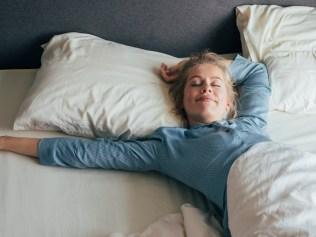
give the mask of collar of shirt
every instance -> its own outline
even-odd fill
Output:
[[[202,127],[215,127],[230,126],[232,123],[232,121],[224,119],[222,120],[215,121],[211,123],[202,123],[196,124],[192,126],[189,127],[189,129],[196,129]]]

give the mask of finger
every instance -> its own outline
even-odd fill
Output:
[[[174,82],[177,78],[177,75],[173,75],[171,76],[165,75],[164,77],[163,75],[163,80],[168,83]]]
[[[166,80],[168,79],[168,75],[166,69],[166,67],[162,65],[161,64],[160,73],[161,77]]]
[[[172,82],[176,80],[178,75],[177,70],[178,72],[177,68],[173,68],[173,71],[169,69],[172,69],[167,67],[169,66],[165,65],[167,64],[162,63],[160,67],[160,74],[164,81],[168,83]]]
[[[178,71],[178,67],[177,66],[173,66],[169,68],[169,72],[172,73],[172,74],[177,72]]]
[[[161,66],[162,68],[167,69],[168,69],[168,66],[164,63],[162,63]]]
[[[173,79],[168,75],[167,74],[165,71],[161,71],[161,75],[162,79],[166,82],[169,82]]]
[[[176,74],[172,74],[174,75],[169,75],[168,77],[168,81],[171,82],[175,81],[176,79],[177,81],[178,75]]]
[[[165,75],[168,77],[172,77],[172,78],[178,74],[177,71],[173,70],[174,71],[169,70],[171,69],[167,67],[167,66],[163,68],[162,67],[162,71],[164,74]]]

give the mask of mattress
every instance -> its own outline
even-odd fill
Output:
[[[207,202],[201,194],[172,179],[153,172],[143,173],[89,169],[81,170],[77,169],[41,166],[35,159],[7,152],[0,152],[0,236],[64,236],[71,237],[90,236],[105,236],[111,232],[132,233],[141,231],[152,222],[165,215],[179,211],[181,205],[185,203],[191,203],[203,209],[207,209]],[[15,116],[25,95],[32,84],[36,70],[29,69],[27,70],[0,70],[0,135],[35,137],[45,137],[68,136],[59,132],[31,131],[12,131]],[[280,142],[305,151],[316,153],[316,115],[288,114],[274,111],[269,113],[269,121],[268,132],[274,141]]]
[[[201,194],[174,180],[154,172],[142,173],[118,171],[108,171],[97,169],[87,169],[83,170],[77,169],[41,166],[35,159],[8,152],[0,152],[0,236],[17,237],[42,236],[93,237],[105,236],[111,232],[132,233],[139,232],[161,217],[171,213],[179,212],[181,205],[185,203],[190,203],[202,209],[207,209],[207,203]],[[15,116],[22,101],[29,88],[31,87],[36,70],[0,70],[0,136],[4,135],[30,137],[44,137],[67,136],[58,132],[28,131],[12,131]]]

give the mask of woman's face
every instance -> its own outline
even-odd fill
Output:
[[[222,70],[215,65],[209,64],[201,64],[193,67],[190,71],[187,78],[186,83],[184,90],[184,96],[183,103],[189,123],[191,126],[195,124],[204,123],[210,123],[225,118],[230,108],[230,104],[226,84],[224,80],[224,74]]]

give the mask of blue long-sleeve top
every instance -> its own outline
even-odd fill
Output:
[[[49,138],[41,139],[38,146],[38,154],[40,163],[46,165],[83,168],[97,168],[139,171],[157,171],[174,178],[203,193],[219,210],[223,218],[224,235],[230,237],[226,205],[226,184],[229,170],[235,160],[243,153],[256,143],[270,140],[265,134],[266,119],[268,110],[268,100],[271,91],[266,68],[263,64],[251,62],[238,54],[229,67],[231,73],[239,92],[238,105],[238,114],[235,119],[218,121],[207,124],[196,125],[189,128],[171,127],[163,127],[156,130],[151,136],[141,139],[134,139],[124,140],[104,138],[89,139],[77,138]]]

